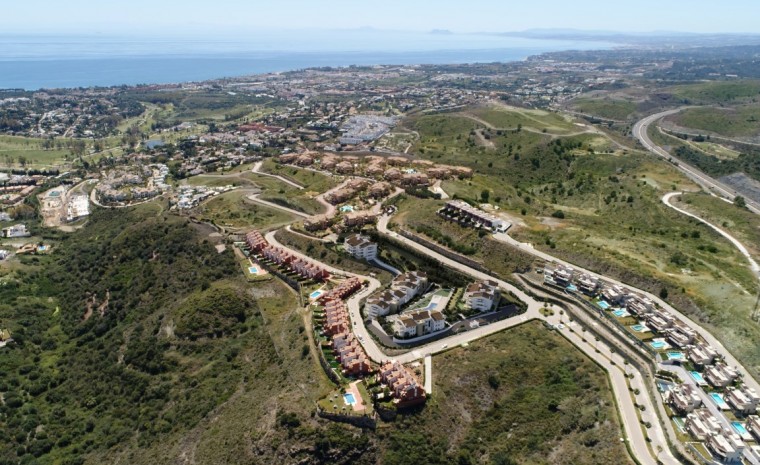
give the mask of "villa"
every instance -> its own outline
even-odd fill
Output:
[[[463,296],[467,306],[473,310],[477,310],[482,312],[489,311],[499,302],[500,296],[498,285],[495,281],[487,280],[472,283],[467,287]]]
[[[716,388],[721,387],[725,387],[731,384],[739,377],[739,373],[733,368],[727,366],[727,365],[721,363],[716,365],[708,366],[704,372],[704,378],[711,386]]]
[[[745,415],[755,413],[760,402],[760,396],[754,389],[745,385],[739,388],[728,387],[724,396],[727,403],[736,411]]]
[[[573,278],[575,271],[572,267],[568,267],[560,264],[556,268],[552,269],[546,269],[544,273],[544,280],[549,283],[564,287],[570,284]]]
[[[671,389],[666,393],[665,398],[666,402],[676,411],[681,414],[687,414],[691,412],[702,405],[701,399],[697,393],[697,388],[692,385],[686,384],[682,384]]]
[[[640,316],[644,316],[652,312],[654,308],[654,304],[651,299],[635,294],[631,294],[626,302],[626,307],[629,312],[634,315]]]
[[[718,354],[717,351],[708,345],[701,345],[697,344],[686,347],[688,358],[691,362],[699,366],[705,366],[713,363]]]
[[[600,280],[596,277],[589,274],[584,273],[577,278],[576,281],[580,290],[588,295],[595,295],[599,288],[600,284]]]
[[[760,441],[760,417],[756,415],[750,415],[747,417],[746,428],[756,439],[756,440]]]
[[[393,326],[394,334],[398,337],[405,338],[421,336],[444,330],[445,328],[445,318],[443,314],[436,310],[426,310],[422,309],[413,311],[394,317]]]
[[[602,298],[611,304],[624,304],[628,291],[623,287],[619,285],[614,285],[612,286],[608,286],[603,289],[601,293]]]
[[[377,182],[371,186],[368,190],[368,195],[373,198],[380,198],[384,197],[390,193],[393,189],[393,187],[390,183],[386,182]]]
[[[664,333],[667,337],[669,342],[678,348],[682,348],[690,344],[696,336],[696,332],[690,328],[682,324],[676,326],[665,330]]]
[[[739,435],[734,432],[723,430],[711,435],[706,438],[706,445],[709,451],[720,460],[724,462],[739,462],[744,452],[746,446]]]
[[[714,433],[721,431],[721,424],[709,411],[705,409],[693,411],[686,416],[685,425],[686,431],[693,436],[696,440],[703,441],[709,436]]]
[[[666,329],[670,328],[675,323],[675,318],[668,313],[664,311],[654,310],[651,314],[646,315],[645,320],[648,326],[652,329],[660,333],[664,333]]]
[[[14,238],[19,237],[28,237],[32,234],[27,230],[26,225],[22,224],[18,224],[2,229],[2,234],[0,234],[0,237]]]

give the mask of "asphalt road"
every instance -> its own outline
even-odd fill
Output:
[[[711,193],[716,194],[726,199],[733,200],[739,193],[730,187],[723,184],[692,166],[678,159],[676,167],[688,177]],[[649,137],[647,132],[650,125],[664,117],[675,114],[688,107],[683,107],[677,109],[669,110],[654,114],[644,118],[636,123],[632,130],[633,136],[640,141],[647,150],[668,160],[675,158],[661,147],[655,144]],[[748,208],[755,213],[760,213],[760,207],[755,202],[745,198]]]

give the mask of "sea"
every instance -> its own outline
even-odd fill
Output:
[[[170,36],[93,34],[89,35],[46,35],[0,34],[0,89],[42,89],[194,82],[227,77],[235,77],[316,67],[341,67],[355,65],[445,64],[511,62],[549,51],[607,49],[616,45],[603,42],[528,39],[489,34],[462,34],[364,30],[345,31],[286,31],[239,35]]]

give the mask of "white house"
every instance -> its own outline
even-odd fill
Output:
[[[693,345],[687,347],[686,350],[689,360],[696,365],[703,366],[709,365],[713,363],[718,354],[717,351],[708,345]]]
[[[739,435],[728,430],[724,430],[711,435],[706,438],[706,447],[720,460],[724,462],[739,462],[746,446]]]
[[[10,238],[19,237],[27,237],[31,235],[24,224],[18,224],[2,229],[2,236]]]
[[[365,236],[358,234],[354,234],[347,237],[344,243],[345,250],[354,257],[365,260],[374,260],[377,256],[377,244],[371,241]]]
[[[736,370],[722,363],[706,367],[704,374],[704,378],[712,387],[725,387],[731,384],[738,378],[739,374]]]
[[[753,389],[745,385],[739,388],[728,387],[724,397],[727,403],[735,410],[745,415],[755,413],[760,402],[760,395]]]
[[[697,388],[692,385],[687,384],[683,384],[670,389],[665,396],[666,402],[673,407],[673,409],[682,414],[687,414],[691,412],[702,405],[702,401],[697,392]]]

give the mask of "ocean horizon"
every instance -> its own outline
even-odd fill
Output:
[[[371,31],[350,31],[339,34],[320,32],[298,35],[263,35],[239,39],[160,38],[112,36],[0,35],[0,89],[21,89],[30,90],[64,88],[193,82],[319,67],[334,67],[384,65],[487,63],[520,61],[530,56],[553,51],[603,49],[611,48],[614,44],[599,42],[569,41],[527,39],[492,35],[470,35],[415,33],[394,33]]]

